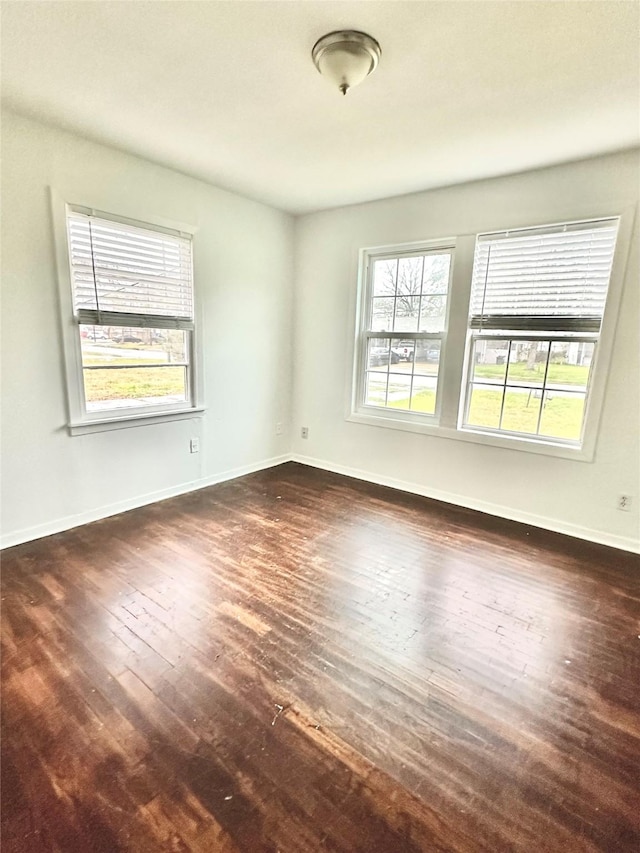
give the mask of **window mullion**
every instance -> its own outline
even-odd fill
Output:
[[[440,424],[444,427],[456,428],[464,370],[467,333],[467,327],[475,245],[475,239],[472,235],[459,238],[456,245],[455,255],[452,256],[452,270],[450,275],[448,305],[449,311],[447,331],[442,337],[442,352],[439,372]]]

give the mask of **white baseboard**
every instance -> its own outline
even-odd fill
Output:
[[[291,461],[429,498],[596,543],[605,545],[640,554],[640,543],[629,537],[618,536],[534,514],[517,511],[505,506],[472,499],[456,494],[433,489],[415,483],[374,474],[370,472],[299,454],[285,454],[255,463],[222,472],[218,474],[101,507],[86,512],[64,517],[44,524],[18,530],[0,537],[0,545],[2,549],[57,533],[133,509],[230,480]]]
[[[127,511],[236,478],[284,463],[291,460],[291,454],[285,454],[255,463],[228,470],[212,476],[184,483],[173,487],[144,494],[133,498],[96,508],[89,511],[68,516],[49,522],[9,533],[0,537],[0,548],[2,549],[44,537]]]
[[[469,498],[465,496],[434,489],[418,484],[389,477],[382,476],[366,471],[295,453],[291,457],[292,461],[373,483],[470,509],[588,541],[640,554],[640,543],[632,538],[619,536],[546,517],[516,510],[506,506]]]

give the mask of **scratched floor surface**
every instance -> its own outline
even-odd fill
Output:
[[[2,721],[3,851],[28,851],[155,851],[415,853],[419,851],[639,851],[640,564],[637,557],[291,464],[4,551],[2,588],[3,714]]]

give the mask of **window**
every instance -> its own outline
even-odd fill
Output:
[[[618,219],[604,220],[481,235],[477,238],[472,283],[466,391],[462,415],[463,429],[508,434],[546,442],[581,445],[591,378],[607,295],[618,228]]]
[[[347,419],[366,424],[584,461],[593,458],[624,273],[625,258],[629,250],[634,211],[630,208],[621,215],[475,235],[464,234],[423,243],[361,250],[354,368]]]
[[[365,257],[365,286],[359,347],[358,394],[360,410],[374,410],[383,415],[433,419],[437,411],[439,367],[446,335],[448,295],[452,264],[453,247],[449,246],[425,247],[408,251],[368,252]]]
[[[116,220],[77,209],[67,208],[67,235],[78,358],[76,367],[79,377],[80,417],[86,421],[158,414],[192,409],[194,405],[193,356],[194,306],[191,241],[189,235]]]

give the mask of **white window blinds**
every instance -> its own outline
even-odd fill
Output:
[[[70,262],[75,312],[80,323],[143,327],[192,329],[194,319],[191,244],[190,238],[130,225],[76,212],[69,212],[67,220]]]
[[[483,235],[477,238],[474,266],[471,306],[471,327],[481,329],[596,332],[600,329],[607,294],[618,228],[618,218]]]

